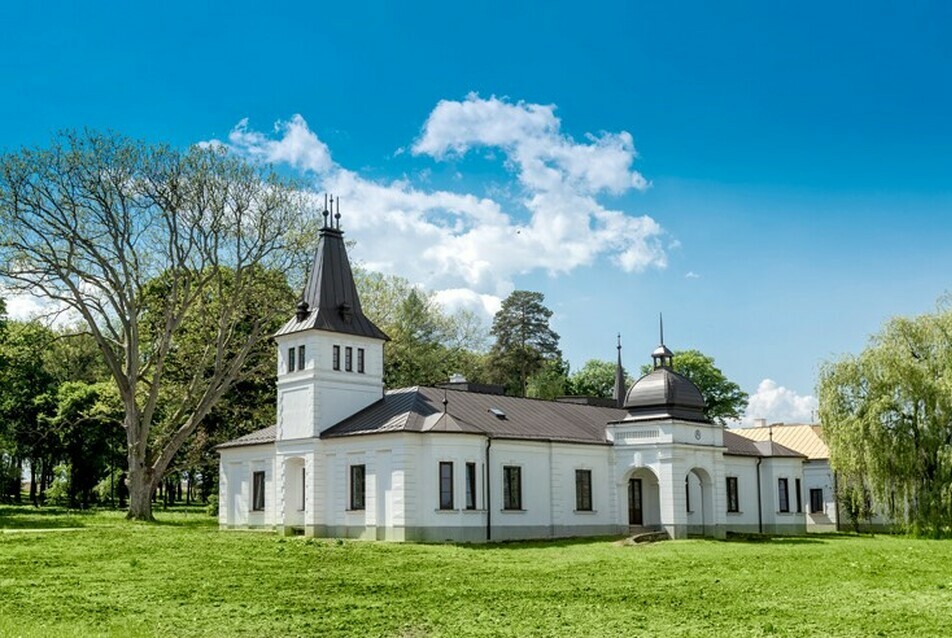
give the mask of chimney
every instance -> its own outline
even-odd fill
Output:
[[[767,422],[765,418],[756,418],[758,419],[754,419],[754,427],[762,428],[767,426]]]

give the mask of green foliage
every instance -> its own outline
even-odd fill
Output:
[[[562,357],[552,360],[544,361],[541,368],[527,380],[526,397],[550,400],[570,393],[570,385],[568,377],[568,364]]]
[[[275,315],[285,319],[294,307],[272,303],[287,284],[285,278],[299,272],[302,253],[313,244],[315,225],[308,217],[306,193],[268,168],[249,164],[219,148],[193,146],[182,150],[89,131],[61,133],[47,148],[25,149],[0,156],[0,275],[7,286],[44,295],[80,314],[121,397],[129,463],[130,517],[151,519],[151,495],[179,450],[241,375],[247,355],[270,337]]]
[[[734,382],[729,380],[715,364],[714,359],[696,350],[675,351],[673,361],[673,369],[693,382],[699,389],[705,401],[705,416],[713,422],[724,425],[727,421],[741,418],[746,408],[749,396]],[[642,375],[651,372],[651,365],[642,365],[641,369]]]
[[[818,387],[820,416],[834,469],[847,481],[865,485],[889,515],[915,533],[936,535],[949,534],[952,523],[952,310],[942,309],[936,313],[912,318],[897,318],[890,321],[861,354],[826,363],[821,370]]]
[[[493,321],[491,333],[496,339],[489,356],[490,371],[495,381],[504,385],[508,393],[523,396],[527,395],[529,378],[543,370],[546,363],[562,359],[558,345],[560,336],[550,328],[549,321],[553,312],[543,305],[544,295],[537,292],[517,290],[510,294],[503,302]]]
[[[582,368],[572,373],[569,378],[571,393],[575,395],[608,398],[613,397],[614,391],[617,364],[609,361],[591,359],[584,364]],[[630,387],[634,381],[625,374],[625,388]]]
[[[478,382],[484,378],[482,350],[485,339],[485,330],[474,315],[464,312],[448,315],[434,299],[432,294],[413,286],[404,278],[368,272],[356,267],[354,273],[363,312],[391,338],[385,349],[384,386],[391,388],[445,383],[453,373],[462,373],[468,380]]]
[[[374,543],[217,531],[216,522],[199,511],[159,512],[160,525],[118,525],[118,514],[48,513],[0,507],[0,527],[19,531],[0,534],[0,634],[30,638],[44,636],[572,636],[946,636],[952,605],[949,593],[952,544],[898,537],[815,536],[754,542],[676,541],[628,547],[611,540],[594,539],[476,545]],[[32,534],[26,527],[83,528]]]

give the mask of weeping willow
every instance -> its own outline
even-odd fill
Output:
[[[819,414],[830,450],[831,465],[845,484],[870,492],[879,512],[887,514],[909,532],[919,535],[943,536],[952,533],[952,310],[947,302],[934,314],[891,320],[861,354],[824,364],[819,377]]]

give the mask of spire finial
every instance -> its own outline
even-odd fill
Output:
[[[615,381],[613,396],[618,407],[622,407],[625,399],[625,376],[624,369],[622,365],[621,352],[622,348],[621,343],[621,336],[618,332],[617,339],[617,357]]]
[[[663,314],[659,311],[659,321],[660,341],[660,345],[664,345],[664,339],[663,318]]]

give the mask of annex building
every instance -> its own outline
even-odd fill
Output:
[[[580,397],[551,401],[504,396],[498,388],[471,384],[459,379],[440,387],[413,387],[384,391],[383,370],[386,335],[363,314],[340,228],[325,221],[302,301],[278,334],[277,424],[220,445],[220,526],[225,529],[259,528],[324,537],[344,537],[404,541],[477,541],[619,534],[657,529],[676,539],[695,534],[722,538],[728,531],[802,534],[816,517],[805,511],[804,492],[813,459],[770,436],[760,441],[707,421],[698,387],[672,369],[672,353],[662,342],[652,354],[654,370],[625,389],[619,347],[615,402],[600,403]]]

